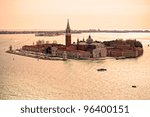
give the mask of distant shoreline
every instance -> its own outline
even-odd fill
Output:
[[[150,33],[150,30],[101,30],[92,29],[88,30],[72,30],[72,34],[75,34],[78,33],[76,34],[81,33]],[[61,30],[57,31],[0,31],[0,34],[35,34],[39,33],[50,34],[65,33],[65,30]]]

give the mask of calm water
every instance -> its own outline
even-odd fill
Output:
[[[0,35],[0,99],[150,99],[150,47],[146,47],[150,42],[150,34],[144,33],[118,33],[93,33],[91,35],[94,40],[110,40],[118,38],[130,39],[129,38],[135,39],[142,41],[144,48],[144,55],[138,58],[134,59],[118,60],[112,59],[92,61],[89,60],[85,61],[70,60],[66,61],[59,61],[39,60],[32,58],[9,54],[5,53],[8,48],[11,43],[14,48],[19,48],[23,45],[27,44],[31,44],[39,39],[48,40],[52,43],[55,39],[59,43],[65,44],[64,36],[52,37],[36,37],[33,35]],[[83,39],[84,36],[85,40],[88,36],[88,34],[76,34],[72,36],[74,42],[78,38]],[[97,68],[105,68],[108,70],[105,72],[97,72]],[[132,88],[132,85],[136,85],[138,88]]]

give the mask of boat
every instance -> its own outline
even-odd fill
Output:
[[[116,60],[125,59],[127,57],[123,56],[119,56],[121,57],[116,57]]]
[[[133,84],[132,88],[136,88],[135,84],[134,86]]]
[[[99,68],[101,69],[97,69],[97,71],[107,71],[107,69],[103,68]]]

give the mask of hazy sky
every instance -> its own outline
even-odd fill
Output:
[[[0,29],[48,29],[53,30],[64,29],[66,26],[66,22],[69,17],[70,20],[71,28],[74,29],[88,29],[92,28],[109,29],[150,29],[150,0],[0,0]]]

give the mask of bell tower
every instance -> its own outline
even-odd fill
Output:
[[[66,37],[65,42],[66,40],[66,45],[67,47],[71,45],[71,31],[69,23],[69,19],[67,22],[66,35]]]

